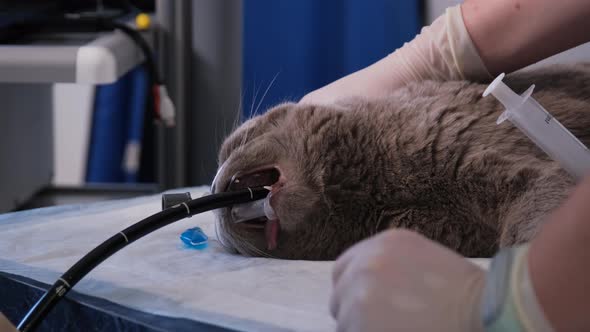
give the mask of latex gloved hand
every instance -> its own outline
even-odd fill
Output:
[[[485,282],[485,271],[454,252],[415,233],[402,230],[390,230],[364,241],[352,247],[337,260],[333,272],[334,287],[331,302],[331,313],[337,321],[338,331],[454,331],[483,331],[480,316],[480,299]]]
[[[460,5],[447,9],[446,13],[433,22],[431,26],[424,27],[419,35],[399,49],[385,58],[366,68],[349,75],[304,96],[300,103],[330,104],[339,99],[358,96],[371,98],[384,96],[412,81],[431,80],[443,81],[468,79],[475,80],[491,78],[476,49],[465,27],[461,11]]]

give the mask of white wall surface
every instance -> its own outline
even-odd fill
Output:
[[[54,165],[55,175],[53,181],[54,185],[79,185],[83,183],[85,178],[88,148],[90,133],[92,114],[92,109],[94,98],[94,86],[89,85],[67,84],[55,84],[53,88],[54,142]]]

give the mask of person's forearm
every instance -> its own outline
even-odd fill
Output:
[[[590,3],[585,0],[492,0],[466,0],[462,5],[463,21],[484,63],[492,75],[516,70],[555,54],[581,44],[590,40],[590,18]]]
[[[483,80],[492,78],[489,74],[479,56],[464,25],[460,5],[449,8],[429,26],[423,28],[415,38],[391,54],[372,65],[338,80],[305,96],[300,102],[327,104],[332,103],[341,98],[354,97],[378,98],[389,94],[393,91],[412,82],[427,80]]]
[[[590,305],[590,175],[573,193],[571,197],[557,210],[553,213],[537,237],[532,241],[528,259],[531,278],[537,297],[548,319],[557,331],[590,331],[590,317],[589,313]]]

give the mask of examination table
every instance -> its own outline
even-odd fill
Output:
[[[216,239],[213,214],[209,212],[176,222],[141,239],[106,260],[77,284],[64,301],[60,302],[47,317],[40,330],[163,331],[330,331],[335,327],[328,308],[331,285],[331,262],[292,261],[261,258],[249,258],[225,252]],[[74,206],[53,207],[0,215],[0,310],[16,324],[49,286],[66,270],[85,254],[110,236],[145,217],[160,210],[160,194],[144,197]],[[185,229],[200,226],[209,237],[209,246],[202,250],[187,248],[178,237]],[[207,187],[188,188],[194,198],[202,196]],[[486,265],[488,260],[476,260],[481,264]]]

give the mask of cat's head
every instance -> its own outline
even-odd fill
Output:
[[[231,208],[219,210],[217,214],[218,235],[224,245],[245,255],[264,256],[295,259],[333,259],[352,244],[374,233],[379,216],[374,204],[374,190],[381,185],[372,170],[375,162],[375,141],[367,135],[370,131],[363,127],[367,125],[354,114],[357,110],[344,108],[340,106],[317,106],[287,103],[277,106],[265,114],[248,120],[226,139],[219,153],[219,170],[212,187],[213,192],[220,192],[264,185],[272,187],[270,203],[278,218],[278,233],[265,218],[238,223],[233,222],[236,217]]]

